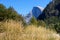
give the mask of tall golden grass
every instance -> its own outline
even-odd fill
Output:
[[[34,25],[30,25],[25,28],[24,27],[21,21],[20,22],[12,20],[8,20],[10,21],[0,22],[0,28],[3,28],[1,29],[0,29],[2,32],[0,32],[0,40],[60,40],[60,38],[58,34],[55,34],[57,33],[53,31],[40,26],[41,27],[37,27]],[[4,30],[5,31],[3,31],[3,30]]]

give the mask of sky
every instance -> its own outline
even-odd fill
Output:
[[[33,8],[33,7],[40,6],[44,8],[48,5],[47,4],[52,0],[0,0],[0,4],[2,4],[7,7],[7,8],[11,6],[12,7],[20,14],[24,16],[30,12]]]

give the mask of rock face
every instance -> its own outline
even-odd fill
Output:
[[[36,18],[42,13],[43,9],[42,7],[38,6],[37,7],[33,7],[32,11],[32,15]]]
[[[43,11],[42,14],[39,15],[38,20],[44,20],[45,22],[49,27],[49,28],[53,28],[58,32],[56,33],[60,33],[60,0],[54,0],[50,2]],[[51,25],[52,25],[52,26],[51,27]]]
[[[32,13],[30,12],[31,13],[27,14],[28,15],[24,17],[25,23],[26,21],[27,25],[32,17]]]
[[[54,16],[58,16],[59,18],[60,14],[60,1],[58,0],[53,0],[53,1],[49,3],[45,9],[43,11],[41,15],[39,15],[38,19],[41,20],[43,20],[50,17]]]
[[[27,14],[26,18],[25,16],[25,20],[28,24],[29,22],[32,17],[35,17],[37,19],[38,16],[42,13],[43,9],[42,7],[38,6],[37,7],[33,7],[33,8],[29,14]]]

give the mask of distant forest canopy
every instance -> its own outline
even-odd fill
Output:
[[[20,15],[15,11],[13,7],[6,8],[3,4],[0,4],[0,21],[7,20],[8,19],[19,20],[17,21],[23,20],[23,19],[22,15]]]

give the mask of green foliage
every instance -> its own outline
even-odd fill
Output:
[[[49,18],[51,18],[45,19],[46,25],[48,25],[46,26],[48,28],[52,29],[58,32],[60,31],[60,21],[59,18],[55,16]],[[47,26],[48,26],[48,27]]]
[[[33,16],[30,21],[30,24],[37,25],[38,22],[37,21]]]
[[[6,8],[4,5],[0,4],[0,21],[7,20],[8,19],[12,19],[18,21],[23,21],[23,17],[16,12],[13,7]]]
[[[13,7],[9,7],[7,13],[7,19],[19,20],[19,21],[22,20],[23,20],[22,16],[17,13],[14,9]]]
[[[38,28],[40,26],[45,27],[46,25],[46,23],[42,20],[36,20],[33,16],[30,21],[30,24],[36,25]]]
[[[6,11],[6,7],[4,5],[0,4],[0,21],[4,20],[4,18],[5,18],[7,14]]]
[[[37,25],[39,26],[46,27],[46,23],[42,20],[38,20],[38,24]]]

